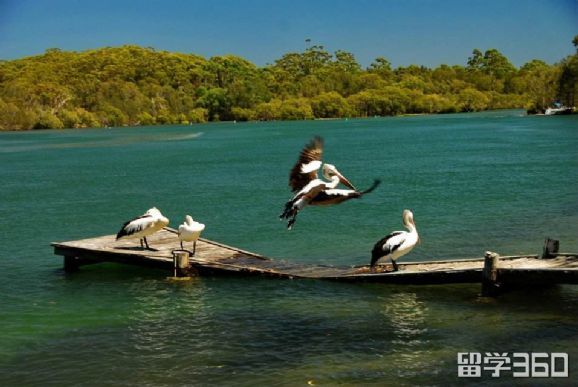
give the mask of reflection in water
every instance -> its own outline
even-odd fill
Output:
[[[407,346],[425,343],[420,337],[427,331],[425,322],[426,318],[427,308],[424,303],[418,300],[416,293],[398,293],[387,298],[383,313],[386,318],[390,319],[393,331],[397,339],[394,343]]]
[[[212,320],[211,309],[205,301],[206,286],[201,279],[194,278],[190,281],[169,286],[165,282],[151,281],[152,289],[142,289],[148,285],[135,283],[129,291],[134,292],[135,301],[127,331],[129,332],[128,340],[133,344],[127,348],[127,356],[137,354],[136,360],[147,372],[160,377],[164,370],[179,369],[181,373],[195,364],[183,364],[184,359],[190,358],[190,353],[196,353],[212,346],[211,339],[216,336],[212,333],[210,321]],[[149,362],[162,363],[163,367],[148,367]]]
[[[419,370],[424,364],[424,358],[427,354],[423,352],[423,348],[427,348],[430,340],[427,337],[428,330],[426,322],[428,309],[425,303],[419,300],[416,293],[409,292],[405,293],[396,293],[385,299],[385,304],[382,313],[385,318],[390,320],[392,332],[394,336],[391,341],[392,346],[393,360],[395,367],[403,368],[409,371],[413,370],[419,372]]]

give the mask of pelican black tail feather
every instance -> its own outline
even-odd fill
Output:
[[[119,231],[116,236],[116,240],[117,240],[123,237],[132,235],[144,229],[143,223],[137,221],[145,218],[149,218],[152,216],[146,214],[135,218],[124,223]]]
[[[375,267],[376,263],[383,257],[391,253],[389,244],[387,246],[387,240],[391,238],[392,235],[388,235],[376,242],[372,250],[372,256],[370,264],[371,268]]]
[[[123,237],[123,236],[127,236],[128,235],[126,231],[123,226],[123,228],[117,233],[116,237],[116,241],[117,240]]]
[[[370,267],[373,268],[381,258],[389,255],[396,251],[401,245],[404,242],[402,241],[396,244],[391,244],[387,242],[394,237],[403,233],[399,231],[394,231],[376,242],[372,250],[372,256],[370,264]],[[395,264],[392,259],[393,264]]]
[[[117,240],[123,237],[131,235],[141,230],[135,227],[130,227],[129,225],[135,220],[139,219],[140,218],[135,218],[135,219],[128,221],[123,224],[121,228],[118,232],[116,236],[116,240]]]
[[[370,263],[370,267],[373,268],[374,268],[378,260],[382,257],[383,253],[383,251],[376,245],[372,251],[372,255]]]

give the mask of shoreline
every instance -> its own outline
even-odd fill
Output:
[[[340,121],[361,120],[374,119],[395,118],[406,117],[429,116],[443,115],[444,116],[460,114],[470,114],[516,110],[524,111],[524,115],[531,116],[547,116],[543,114],[529,114],[524,108],[506,108],[504,109],[491,109],[478,111],[464,112],[427,113],[408,113],[395,115],[364,117],[340,117],[318,118],[306,119],[284,120],[234,120],[210,121],[198,123],[174,124],[133,125],[111,126],[76,127],[56,128],[28,129],[6,129],[0,130],[0,133],[33,132],[53,131],[82,130],[86,129],[89,130],[96,129],[109,130],[121,128],[163,127],[166,126],[194,126],[212,124],[236,124],[253,123],[276,122],[291,122],[300,121],[304,122],[313,121]],[[578,115],[578,111],[572,114],[566,114],[566,116]]]

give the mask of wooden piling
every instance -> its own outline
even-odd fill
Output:
[[[64,265],[64,271],[68,273],[70,273],[75,272],[79,270],[79,267],[76,256],[64,256],[64,261],[63,259]]]
[[[173,254],[174,265],[175,269],[175,274],[174,272],[175,277],[183,277],[188,276],[188,272],[190,267],[189,256],[190,256],[189,252],[185,251],[174,251]]]
[[[482,288],[481,293],[483,297],[492,297],[498,295],[500,289],[500,285],[497,280],[497,268],[499,261],[499,254],[493,252],[487,251],[484,257],[484,265],[482,273]]]
[[[560,245],[558,240],[552,239],[548,237],[545,240],[543,250],[542,258],[546,259],[550,258],[554,258],[556,257],[559,250]]]

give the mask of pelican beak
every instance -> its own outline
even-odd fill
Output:
[[[353,190],[357,191],[357,190],[349,180],[339,172],[337,171],[335,171],[341,183]]]

